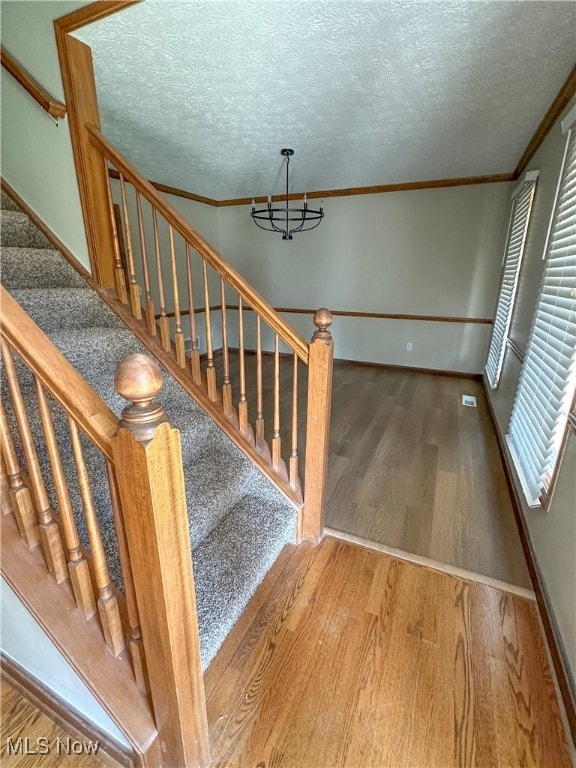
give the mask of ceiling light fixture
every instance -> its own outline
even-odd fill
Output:
[[[258,227],[267,231],[282,232],[282,240],[293,240],[293,234],[304,231],[308,231],[318,226],[324,216],[323,203],[321,202],[319,210],[309,208],[306,193],[304,194],[302,208],[289,207],[289,169],[290,159],[294,154],[294,149],[281,149],[281,155],[285,158],[286,174],[286,196],[285,207],[272,207],[272,196],[268,195],[266,208],[257,209],[254,198],[252,202],[251,216]],[[293,222],[297,222],[296,226],[292,226]]]

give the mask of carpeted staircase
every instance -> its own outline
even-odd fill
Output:
[[[167,372],[163,371],[164,387],[157,399],[163,405],[170,421],[181,433],[190,536],[192,548],[203,667],[207,666],[285,544],[295,540],[296,511],[258,470],[231,442],[210,418]],[[134,352],[149,354],[111,310],[100,299],[10,198],[2,191],[1,208],[1,282],[39,326],[118,416],[126,403],[113,390],[114,367],[121,358]],[[110,572],[117,586],[122,586],[103,460],[85,440],[84,446]],[[84,545],[88,543],[74,470],[65,416],[55,408],[54,417],[79,529]],[[32,427],[41,462],[49,467],[34,404],[30,409]],[[25,397],[35,403],[31,378],[20,362],[18,368]],[[47,469],[45,476],[54,509],[57,505]]]

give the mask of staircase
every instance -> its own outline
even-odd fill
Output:
[[[157,400],[162,403],[171,424],[180,430],[197,605],[202,667],[206,668],[285,544],[296,540],[296,510],[229,439],[165,369],[163,373],[164,386]],[[1,205],[2,284],[106,403],[118,415],[127,403],[113,390],[114,369],[120,359],[135,352],[147,352],[128,329],[3,191]],[[105,464],[88,445],[84,448],[110,577],[121,592],[123,585],[108,493],[97,491],[106,488]],[[43,442],[39,419],[31,418],[31,427],[40,458],[52,509],[59,509]],[[80,510],[80,491],[72,479],[69,487],[82,546],[89,547],[86,526]],[[34,402],[34,383],[18,365],[24,398]],[[61,452],[67,477],[74,477],[72,451]],[[12,410],[6,402],[11,431],[16,435]],[[55,431],[64,433],[63,425],[55,418]],[[22,451],[15,440],[23,464]]]

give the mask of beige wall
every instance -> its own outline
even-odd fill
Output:
[[[576,540],[576,436],[571,432],[561,464],[560,472],[548,511],[524,505],[523,510],[540,571],[559,630],[573,675],[576,680],[576,567],[575,562]],[[523,352],[526,347],[544,264],[542,259],[566,140],[562,133],[559,119],[530,164],[528,170],[540,170],[532,218],[530,226],[510,335]],[[489,392],[501,433],[506,434],[521,369],[519,360],[509,351],[506,355],[500,383],[497,389]],[[566,114],[573,105],[574,101],[565,109]],[[518,478],[513,479],[520,490]]]
[[[89,261],[71,145],[68,122],[66,117],[57,128],[52,120],[2,67],[1,82],[1,132],[2,176],[87,268]],[[1,2],[2,44],[55,98],[63,101],[63,92],[53,26],[53,20],[87,3],[81,2]]]
[[[249,215],[249,206],[218,208],[221,252],[272,305],[370,312],[452,316],[493,317],[506,223],[506,207],[512,185],[499,183],[326,199],[325,204],[326,218],[316,230],[295,236],[293,242],[282,241],[281,236],[256,229]],[[335,353],[338,358],[469,372],[481,372],[491,326],[338,317],[334,323]],[[314,329],[310,316],[289,315],[289,320],[308,339]],[[406,342],[413,342],[413,352],[406,351]]]

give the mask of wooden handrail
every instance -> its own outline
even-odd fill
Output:
[[[56,99],[28,72],[19,63],[2,45],[0,52],[0,56],[1,64],[32,97],[44,110],[56,120],[64,118],[66,114],[66,105]]]
[[[158,211],[167,221],[214,269],[232,287],[241,295],[243,300],[251,306],[298,356],[304,363],[308,363],[308,344],[246,281],[236,270],[213,249],[210,245],[178,212],[174,210],[156,190],[115,148],[95,126],[87,125],[86,129],[92,141],[109,161],[155,206]]]
[[[0,322],[3,334],[9,342],[10,346],[20,354],[30,369],[45,386],[59,403],[71,416],[80,428],[108,460],[112,460],[112,452],[111,441],[117,430],[118,419],[63,355],[42,332],[4,287],[0,287]]]

